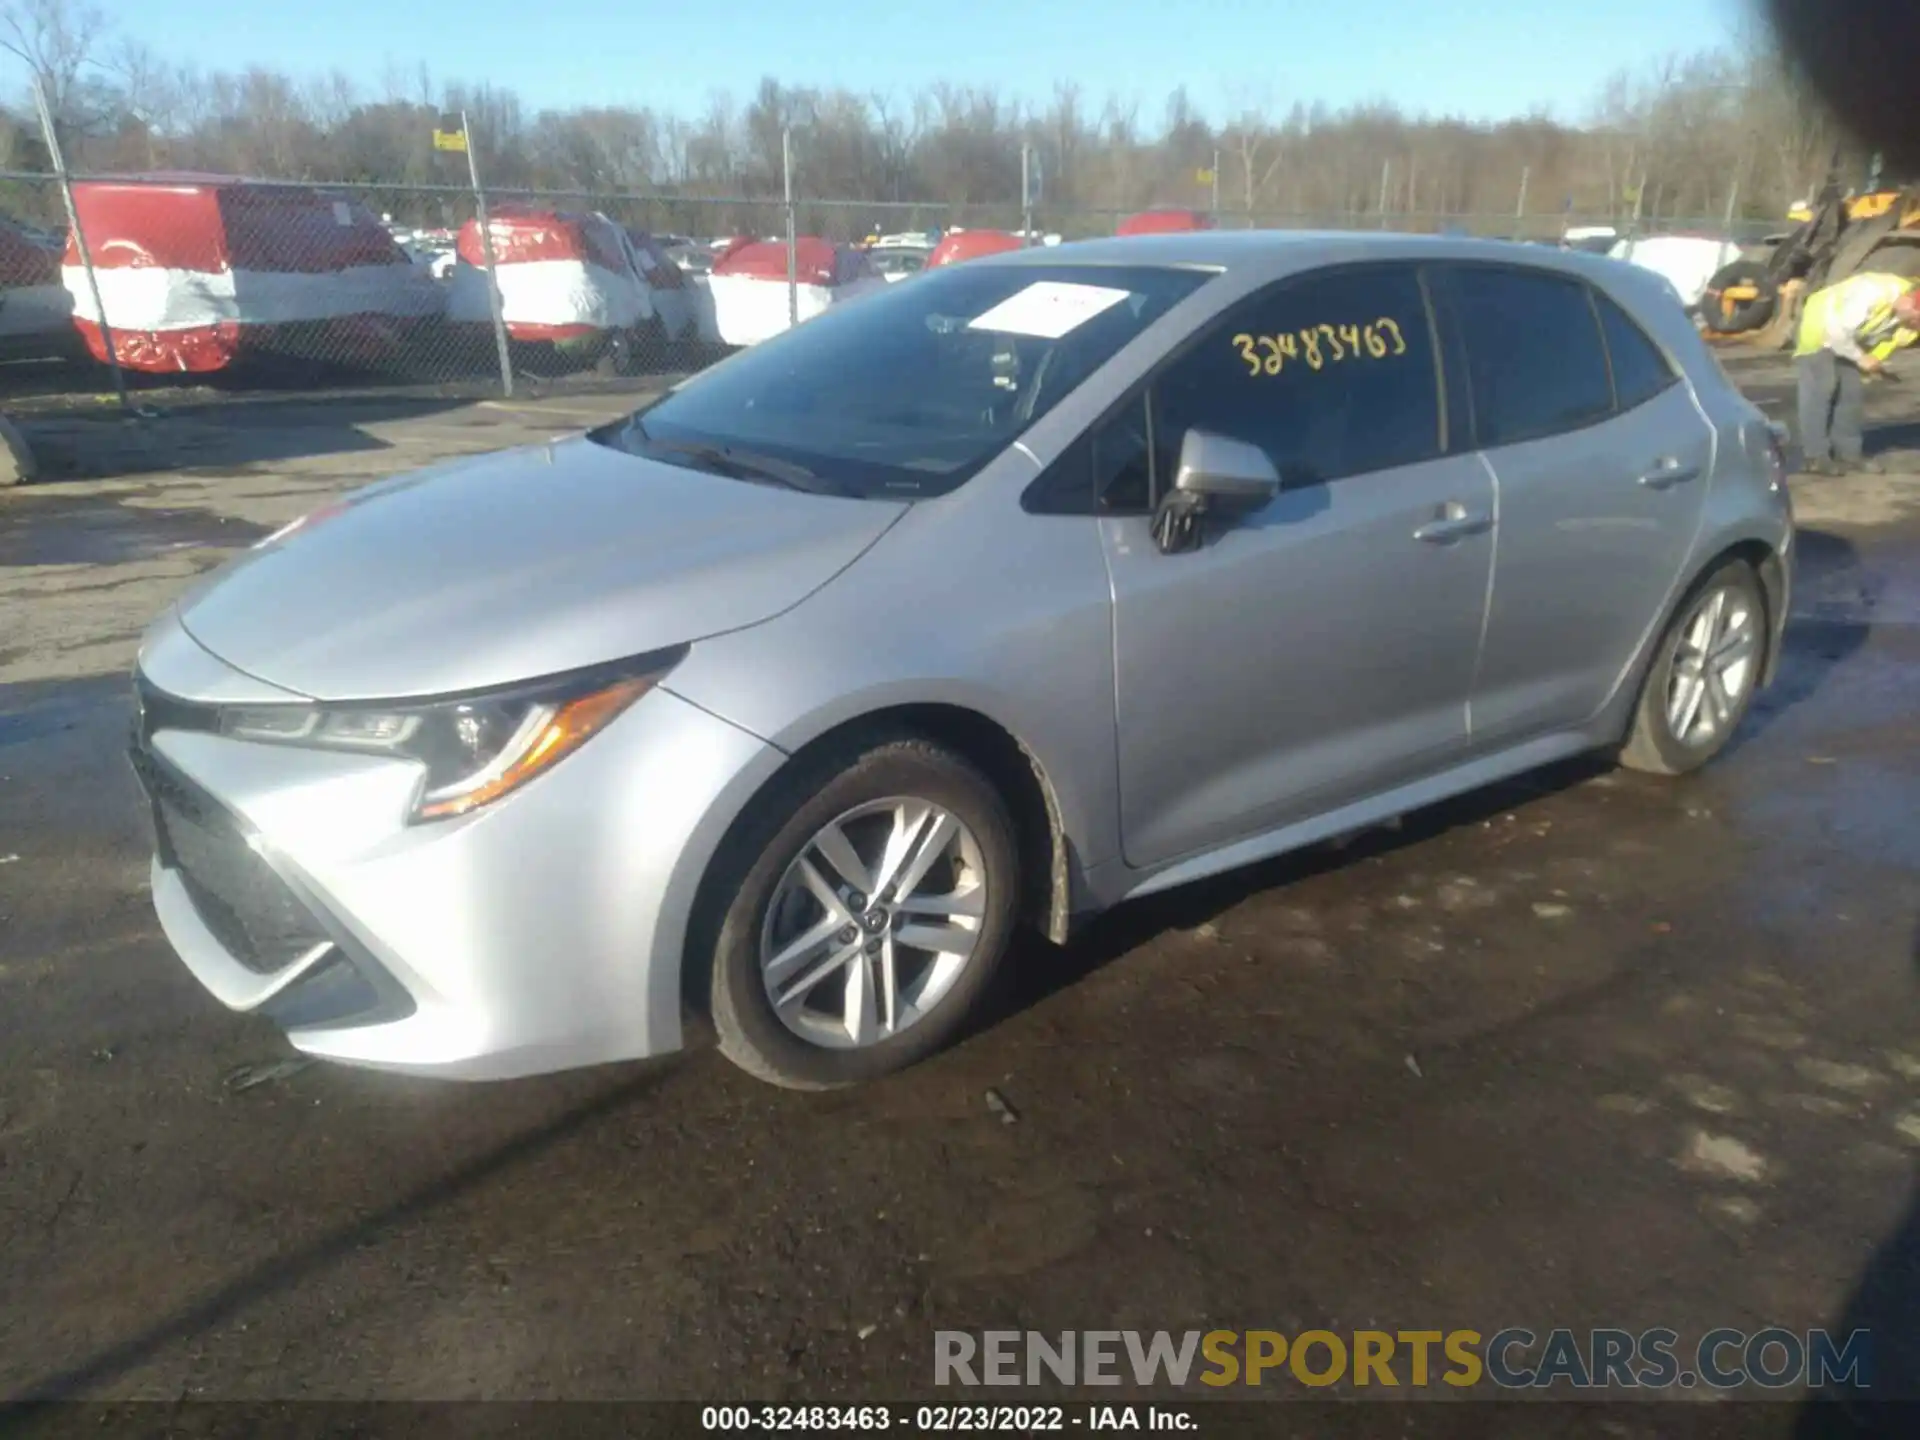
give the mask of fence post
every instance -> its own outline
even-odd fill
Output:
[[[1378,206],[1379,228],[1384,229],[1388,228],[1387,217],[1387,209],[1391,169],[1391,160],[1383,160]]]
[[[1212,164],[1209,171],[1210,185],[1210,214],[1214,219],[1214,223],[1218,224],[1219,205],[1220,150],[1214,149],[1212,159]]]
[[[1033,147],[1028,142],[1022,142],[1021,149],[1022,232],[1022,247],[1030,247],[1033,243],[1033,178],[1032,173]]]
[[[787,126],[782,131],[782,153],[788,293],[789,328],[799,325],[797,288],[797,219],[794,196],[791,127]]]
[[[1524,219],[1530,176],[1530,166],[1523,165],[1515,214],[1517,219]]]
[[[497,281],[496,262],[489,217],[478,167],[476,146],[466,110],[461,111],[461,131],[465,144],[485,267],[490,313],[496,343],[497,355],[504,397],[513,396],[513,380],[507,331],[504,322],[502,300]]]
[[[40,77],[36,72],[33,83],[36,106],[50,158],[61,189],[77,252],[84,270],[113,380],[118,403],[123,411],[131,410],[123,372],[118,358],[112,328],[107,316],[89,246],[78,214],[71,180],[63,159],[54,121]]]
[[[1731,182],[1724,217],[1724,228],[1730,237],[1732,232],[1739,189],[1739,182],[1737,176]]]
[[[1630,262],[1637,251],[1647,179],[1647,174],[1644,167],[1635,189],[1634,202],[1630,218],[1627,248],[1624,258]]]

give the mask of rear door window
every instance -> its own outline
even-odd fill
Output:
[[[1611,415],[1615,402],[1600,325],[1588,287],[1578,279],[1540,271],[1494,266],[1455,266],[1446,271],[1456,317],[1465,343],[1478,445],[1488,449],[1579,428]]]

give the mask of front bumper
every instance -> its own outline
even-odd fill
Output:
[[[489,807],[453,820],[407,825],[416,767],[394,760],[232,740],[210,732],[167,728],[164,706],[136,740],[136,767],[154,804],[162,840],[151,871],[157,914],[169,940],[201,983],[229,1008],[273,1017],[302,1052],[359,1065],[464,1079],[503,1078],[665,1053],[681,1046],[682,959],[695,892],[726,825],[785,757],[762,741],[658,688],[557,767]]]

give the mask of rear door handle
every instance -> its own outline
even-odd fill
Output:
[[[1656,490],[1664,490],[1691,481],[1700,475],[1700,467],[1683,465],[1677,458],[1667,457],[1659,461],[1654,468],[1640,476],[1638,483],[1644,487]]]
[[[1424,543],[1446,544],[1465,537],[1481,533],[1491,528],[1493,522],[1490,512],[1473,512],[1456,502],[1448,502],[1434,519],[1418,527],[1413,533],[1413,538]]]

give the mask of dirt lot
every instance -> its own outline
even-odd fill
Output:
[[[1802,487],[1803,561],[1784,674],[1725,761],[1681,785],[1573,766],[1417,817],[1394,831],[1123,909],[1067,951],[1028,945],[1003,1017],[955,1051],[882,1086],[820,1098],[762,1089],[711,1056],[469,1089],[319,1067],[275,1074],[288,1049],[267,1027],[221,1011],[172,958],[149,914],[142,825],[122,759],[126,672],[145,621],[227,550],[380,473],[582,427],[621,403],[583,397],[521,405],[409,401],[231,407],[135,426],[45,421],[36,437],[68,478],[0,498],[0,1395],[183,1398],[665,1397],[784,1400],[927,1396],[934,1329],[1445,1328],[1870,1326],[1882,1374],[1920,1376],[1920,705],[1920,473]],[[1873,400],[1885,441],[1920,445],[1920,403],[1890,386]],[[1785,401],[1785,370],[1767,363],[1740,372],[1763,402]],[[1750,1411],[1751,1433],[1790,1433],[1793,1411]],[[991,1086],[1018,1112],[1009,1124],[984,1102]]]

